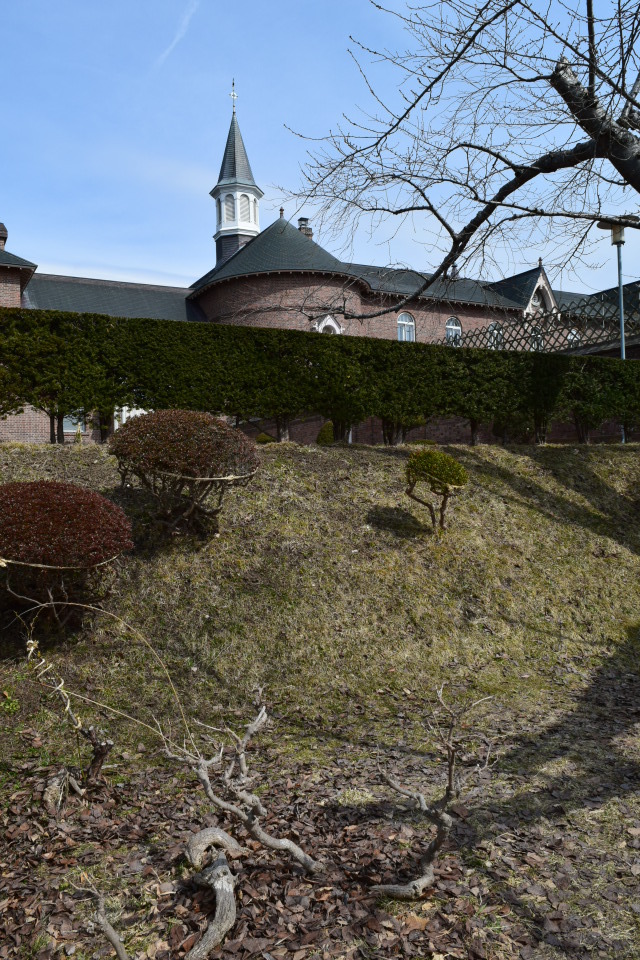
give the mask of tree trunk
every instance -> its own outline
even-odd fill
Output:
[[[285,442],[290,440],[290,418],[282,416],[284,417],[275,417],[276,431],[276,437],[278,442]]]
[[[383,441],[385,445],[395,446],[404,441],[407,431],[400,422],[389,419],[383,419],[382,423],[383,431]]]
[[[208,887],[215,893],[216,905],[215,914],[203,936],[186,956],[185,960],[207,960],[211,953],[221,942],[228,931],[234,926],[236,919],[236,905],[234,892],[235,880],[229,868],[225,855],[221,852],[217,860],[210,866],[193,878],[195,882]]]
[[[350,428],[350,424],[346,421],[333,419],[334,438],[334,442],[344,442],[347,438]]]
[[[50,436],[50,444],[56,444],[56,416],[54,411],[50,410],[48,414],[49,418]]]
[[[540,417],[536,416],[534,419],[534,424],[535,444],[542,444],[546,443],[548,425],[546,417]]]
[[[57,417],[57,444],[64,444],[64,415],[58,412]]]
[[[586,422],[576,414],[574,412],[574,421],[578,439],[578,442],[582,444],[590,444],[590,428]]]
[[[109,437],[114,431],[114,410],[109,411],[101,411],[98,415],[98,421],[100,433],[100,443],[102,444],[106,443]]]
[[[474,419],[470,419],[471,438],[470,443],[471,446],[476,446],[478,442],[479,421]]]

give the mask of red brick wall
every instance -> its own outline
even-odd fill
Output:
[[[43,412],[27,406],[23,413],[10,416],[0,422],[0,442],[49,443],[49,417]],[[83,435],[83,442],[97,442],[100,438],[99,430],[88,428]],[[75,438],[75,432],[67,432],[65,436],[65,442],[73,442]]]
[[[49,438],[49,419],[44,413],[28,406],[22,414],[11,416],[4,420],[0,420],[0,441],[29,442],[47,442]]]
[[[403,307],[401,311],[394,309],[394,298],[373,294],[360,282],[327,275],[282,273],[246,278],[237,278],[217,284],[203,293],[197,301],[211,322],[234,325],[293,329],[311,331],[318,316],[331,313],[340,324],[345,334],[397,339],[397,319],[399,312],[409,312],[415,320],[416,339],[424,343],[444,338],[447,319],[454,315],[460,322],[463,332],[483,326],[494,320],[508,322],[508,315],[487,307],[432,301],[419,301]],[[359,320],[357,316],[377,311],[382,308],[390,308],[390,312],[374,318]],[[344,312],[356,314],[356,319],[344,319]]]
[[[20,270],[4,267],[0,267],[0,307],[14,308],[21,306]]]
[[[468,422],[462,418],[434,418],[425,425],[411,430],[406,441],[427,440],[443,444],[451,443],[462,444],[470,444],[471,434]],[[310,444],[315,443],[319,430],[326,421],[322,416],[313,416],[292,421],[290,425],[290,441],[302,444]],[[351,440],[358,444],[374,445],[383,443],[382,422],[379,418],[372,417],[354,426]],[[573,424],[554,424],[549,437],[549,442],[577,444],[577,437]],[[620,428],[618,424],[609,422],[591,434],[591,442],[617,442],[620,438]],[[242,424],[242,430],[254,439],[261,431],[276,436],[275,421],[264,421]],[[485,425],[479,429],[478,442],[496,445],[502,441],[492,434],[490,425]],[[627,441],[634,442],[640,441],[640,431],[636,431],[627,436]]]

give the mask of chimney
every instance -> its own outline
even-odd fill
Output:
[[[309,237],[311,240],[313,236],[313,231],[309,224],[309,219],[306,217],[300,217],[298,220],[298,229],[303,235]]]
[[[450,273],[450,277],[453,281],[454,280],[458,278],[458,270],[457,266],[454,262],[451,267]]]
[[[5,249],[6,241],[8,237],[8,232],[4,223],[0,223],[0,250]]]

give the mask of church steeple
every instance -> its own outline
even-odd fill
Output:
[[[231,95],[233,102],[233,113],[219,175],[218,182],[210,193],[216,202],[217,228],[214,237],[216,244],[216,266],[220,265],[260,232],[259,221],[259,202],[263,195],[254,178],[238,123],[235,103],[237,96],[234,83]]]

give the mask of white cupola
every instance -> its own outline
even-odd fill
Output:
[[[237,96],[234,88],[231,95],[233,99],[233,112],[218,181],[210,193],[216,204],[216,231],[214,238],[216,245],[216,266],[220,265],[260,232],[259,219],[259,202],[264,193],[257,185],[254,179],[236,116],[235,100]]]

